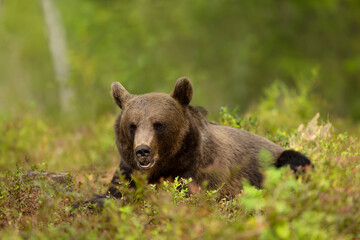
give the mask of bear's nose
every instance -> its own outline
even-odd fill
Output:
[[[141,145],[135,148],[135,153],[137,157],[142,158],[140,157],[145,157],[149,156],[151,152],[151,148],[149,146],[145,145]]]

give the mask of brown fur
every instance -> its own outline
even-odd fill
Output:
[[[202,108],[189,105],[193,94],[192,83],[186,78],[180,78],[176,83],[174,90],[171,94],[157,93],[151,93],[137,96],[129,93],[121,84],[116,82],[112,84],[112,95],[115,102],[122,110],[115,122],[114,127],[117,148],[121,156],[119,170],[114,175],[111,186],[108,191],[113,197],[122,197],[116,188],[120,180],[119,174],[124,175],[127,180],[131,181],[131,176],[134,171],[140,171],[146,175],[149,183],[156,183],[163,179],[179,177],[193,179],[191,189],[197,189],[205,183],[209,189],[214,189],[222,186],[222,194],[229,196],[239,193],[242,188],[242,182],[245,178],[253,185],[259,188],[262,186],[263,177],[259,160],[259,154],[262,149],[268,150],[274,159],[273,163],[277,168],[289,163],[294,171],[299,166],[304,166],[311,163],[304,155],[294,151],[288,151],[264,138],[245,131],[208,122],[206,118],[206,111]],[[144,153],[138,149],[146,149]],[[89,202],[99,202],[98,199]]]

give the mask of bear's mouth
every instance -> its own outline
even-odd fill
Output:
[[[148,169],[149,169],[154,166],[155,162],[154,158],[153,160],[149,161],[145,161],[140,163],[141,162],[137,161],[138,168],[139,166],[140,168],[145,170]]]

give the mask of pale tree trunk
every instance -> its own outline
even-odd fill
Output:
[[[72,100],[73,93],[72,89],[68,86],[69,72],[69,68],[67,56],[67,52],[65,31],[63,27],[59,13],[53,0],[41,0],[42,5],[46,24],[50,51],[51,53],[55,74],[55,77],[59,87],[59,93],[61,108],[63,112],[69,112],[72,107],[71,99]]]

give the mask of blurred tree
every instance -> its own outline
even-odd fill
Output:
[[[313,86],[308,94],[314,94],[328,102],[329,109],[323,110],[360,120],[360,44],[360,0],[319,0],[287,1],[265,0],[255,1],[207,0],[161,1],[137,0],[87,0],[79,1],[67,0],[53,1],[58,5],[67,34],[70,73],[68,82],[64,85],[73,89],[75,98],[72,105],[79,116],[84,119],[90,119],[115,109],[110,97],[106,94],[112,81],[121,81],[131,92],[140,93],[151,91],[163,91],[170,92],[176,79],[184,75],[189,76],[195,85],[194,104],[204,105],[215,116],[222,105],[239,106],[239,110],[243,111],[256,102],[270,84],[276,80],[284,82],[287,87],[300,89],[304,85]],[[55,116],[60,104],[60,86],[54,83],[54,76],[51,55],[47,47],[50,40],[44,36],[44,17],[35,0],[5,0],[6,10],[2,14],[0,25],[0,87],[9,86],[16,90],[47,113]],[[14,94],[8,94],[7,101],[24,103],[13,98]],[[25,84],[27,90],[17,89]]]
[[[43,8],[45,20],[47,28],[49,43],[49,48],[52,56],[52,60],[56,76],[55,77],[59,86],[59,90],[60,104],[63,112],[67,113],[70,112],[72,96],[73,96],[73,91],[67,84],[69,77],[69,69],[67,56],[66,39],[65,32],[63,28],[59,14],[53,0],[41,0]]]

